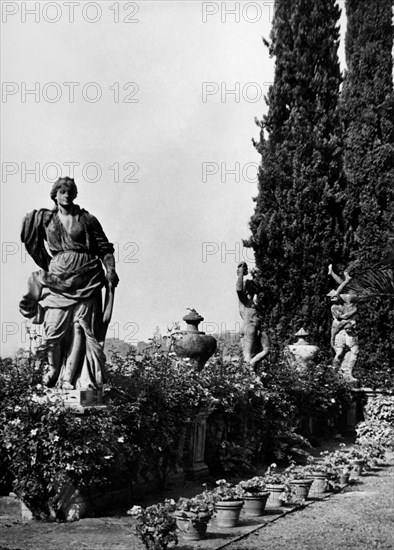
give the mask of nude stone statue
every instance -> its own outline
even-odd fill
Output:
[[[353,376],[353,369],[357,361],[359,350],[358,340],[356,331],[357,321],[357,295],[352,291],[346,291],[345,288],[351,278],[346,271],[344,279],[335,274],[330,264],[328,272],[339,285],[337,289],[331,291],[328,295],[332,301],[331,311],[332,315],[331,344],[335,353],[333,361],[333,366],[338,368],[345,378],[354,385],[358,381]]]
[[[248,274],[248,268],[246,262],[241,262],[237,268],[237,276],[236,290],[239,300],[239,310],[243,323],[241,332],[243,349],[243,354],[244,360],[252,366],[256,372],[257,364],[265,358],[270,353],[269,340],[267,334],[259,329],[259,321],[255,301],[257,290],[254,282],[250,280],[244,281],[244,277]]]

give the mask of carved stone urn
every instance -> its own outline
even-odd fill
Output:
[[[195,367],[200,371],[204,366],[208,359],[215,353],[217,346],[217,342],[215,338],[198,330],[198,325],[205,319],[194,310],[190,310],[190,313],[186,314],[183,318],[187,326],[186,330],[177,332],[172,335],[172,340],[173,348],[178,357],[191,359]]]
[[[309,334],[302,328],[294,335],[299,339],[293,344],[287,346],[289,357],[291,361],[295,367],[301,370],[305,369],[308,365],[314,358],[319,350],[320,349],[316,346],[308,343],[303,337]]]

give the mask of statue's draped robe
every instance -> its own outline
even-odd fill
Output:
[[[102,307],[101,290],[105,283],[105,278],[101,260],[108,254],[113,254],[114,248],[105,235],[98,220],[86,211],[76,206],[73,223],[68,233],[60,220],[56,210],[48,210],[44,209],[27,214],[23,222],[21,238],[28,252],[41,269],[31,275],[28,285],[28,292],[20,303],[20,311],[26,317],[32,319],[33,323],[43,323],[43,346],[48,348],[59,346],[62,366],[57,385],[61,385],[67,366],[67,360],[73,348],[74,323],[79,323],[83,330],[85,350],[83,362],[76,375],[76,388],[100,387],[105,380],[105,356],[97,339],[102,319]]]

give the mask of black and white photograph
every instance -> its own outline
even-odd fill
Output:
[[[261,550],[393,549],[394,475],[394,0],[136,0],[2,0],[1,8],[1,279],[0,416],[0,550]]]

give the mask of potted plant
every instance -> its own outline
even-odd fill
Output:
[[[244,501],[244,509],[245,515],[257,517],[263,515],[270,492],[266,488],[265,479],[261,476],[256,476],[248,480],[244,480],[238,483],[238,487]]]
[[[171,499],[155,505],[150,506],[145,509],[139,506],[135,506],[128,511],[128,514],[136,517],[137,521],[134,531],[137,536],[143,543],[147,550],[165,550],[170,542],[178,543],[178,538],[176,532],[176,521],[173,515],[176,508],[175,501]]]
[[[346,466],[343,467],[339,477],[339,482],[341,486],[346,485],[348,482],[349,484],[350,472],[350,467],[346,465]]]
[[[323,459],[322,463],[325,467],[329,488],[333,490],[338,490],[344,484],[348,483],[350,475],[350,459],[349,450],[342,448],[333,452],[327,452],[322,453]]]
[[[228,482],[224,479],[216,481],[217,487],[212,492],[215,504],[216,516],[216,522],[219,527],[233,527],[237,525],[242,507],[244,503],[242,496],[242,492],[240,491],[239,487]]]
[[[368,466],[368,459],[365,452],[363,452],[361,448],[353,448],[349,454],[349,458],[351,461],[352,469],[352,473],[356,476],[361,476],[363,472],[364,467]]]
[[[289,484],[292,490],[292,495],[293,499],[297,502],[301,502],[307,499],[313,480],[312,478],[308,477],[308,470],[303,466],[297,465],[293,462],[285,471],[284,474],[287,476]]]
[[[182,497],[177,501],[174,516],[176,520],[177,527],[184,539],[192,541],[203,539],[205,537],[208,523],[212,517],[214,510],[213,500],[207,492],[206,492],[191,498],[186,498]]]
[[[307,476],[311,478],[312,482],[309,493],[309,496],[313,498],[322,498],[328,490],[329,485],[328,484],[327,468],[324,462],[316,460],[312,457],[308,458],[308,463],[305,469]]]
[[[277,473],[277,466],[274,462],[268,468],[264,476],[266,488],[270,493],[269,497],[267,501],[267,507],[279,507],[290,500],[291,496],[291,492],[289,483],[286,475]]]

